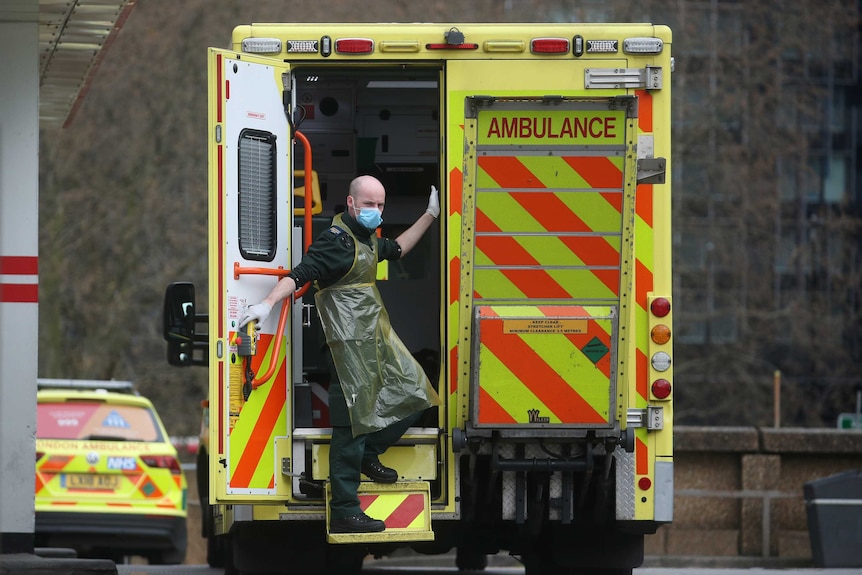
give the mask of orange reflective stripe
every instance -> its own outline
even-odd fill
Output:
[[[569,165],[573,167],[578,174],[586,180],[589,185],[594,188],[622,188],[623,182],[623,175],[621,170],[606,157],[584,156],[570,156],[563,158]]]
[[[636,285],[636,300],[640,307],[645,310],[647,306],[647,292],[652,291],[653,287],[653,273],[640,260],[636,260],[635,265],[636,269],[635,273]]]
[[[478,419],[479,423],[496,424],[514,424],[518,422],[483,388],[479,387],[479,408]]]
[[[517,157],[509,156],[484,156],[479,159],[479,164],[484,171],[496,182],[502,187],[507,188],[544,188],[545,186],[533,173],[529,171]]]
[[[539,298],[566,298],[572,295],[561,286],[544,270],[509,270],[499,270],[528,297]],[[499,241],[489,244],[490,252],[484,254],[490,259],[496,263],[500,260],[514,257],[521,265],[529,265],[538,266],[539,262],[516,241],[512,237],[498,236]],[[476,213],[476,229],[497,232],[501,231],[499,227],[477,208]]]
[[[257,469],[264,451],[270,446],[275,426],[280,417],[286,401],[285,386],[268,384],[258,388],[253,393],[263,392],[267,394],[262,410],[252,430],[238,463],[231,476],[230,484],[231,488],[244,488],[249,487],[252,478]],[[272,381],[284,381],[286,376],[285,371],[285,363],[283,358],[278,358],[279,364],[277,372]],[[255,363],[263,362],[263,356],[255,356]],[[270,489],[274,484],[274,476],[268,481]]]
[[[548,231],[588,232],[592,231],[579,217],[553,193],[512,193],[511,195]],[[587,266],[619,266],[619,251],[600,236],[562,236],[558,238]],[[615,294],[619,294],[619,274],[617,270],[591,270],[593,274]]]
[[[449,298],[449,304],[455,303],[459,299],[460,271],[460,258],[456,256],[450,259],[449,266],[449,287],[450,291]]]
[[[636,466],[635,473],[638,475],[646,475],[649,471],[649,454],[647,445],[639,438],[636,438],[636,446],[635,450],[636,456]]]
[[[638,125],[640,130],[644,132],[653,132],[653,114],[652,95],[648,92],[644,90],[636,90],[635,93],[639,100],[638,109]]]
[[[653,226],[653,184],[639,184],[636,189],[636,213],[651,229]]]

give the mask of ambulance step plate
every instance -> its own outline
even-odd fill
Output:
[[[386,530],[378,533],[329,533],[329,509],[327,505],[327,540],[330,544],[416,541],[434,541],[434,534],[431,529],[430,490],[428,482],[398,482],[394,484],[381,484],[370,482],[361,482],[358,492],[361,509],[372,518],[383,520],[386,525]],[[327,504],[331,499],[330,483],[326,482]]]

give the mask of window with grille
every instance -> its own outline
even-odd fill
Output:
[[[276,245],[276,173],[275,169],[276,139],[272,133],[246,129],[242,131],[239,138],[238,159],[239,248],[244,258],[249,260],[270,261],[274,260]]]

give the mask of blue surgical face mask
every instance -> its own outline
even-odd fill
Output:
[[[380,212],[375,208],[362,208],[356,218],[359,223],[369,230],[374,230],[381,225],[383,220]]]

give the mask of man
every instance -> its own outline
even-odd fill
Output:
[[[263,301],[248,308],[240,321],[240,327],[253,320],[263,323],[276,303],[290,296],[307,281],[317,281],[316,306],[324,331],[333,366],[329,392],[329,401],[332,436],[330,447],[330,531],[335,533],[384,531],[384,522],[367,516],[360,508],[357,492],[361,473],[378,482],[393,483],[399,478],[398,472],[381,464],[377,457],[398,440],[429,406],[439,404],[439,400],[425,373],[391,328],[388,316],[375,284],[377,261],[398,259],[411,251],[440,213],[438,192],[433,186],[426,211],[406,230],[394,240],[376,237],[375,230],[381,224],[385,201],[385,187],[373,176],[360,176],[350,183],[346,211],[335,216],[331,227],[312,243],[303,259],[286,277],[281,279]]]

